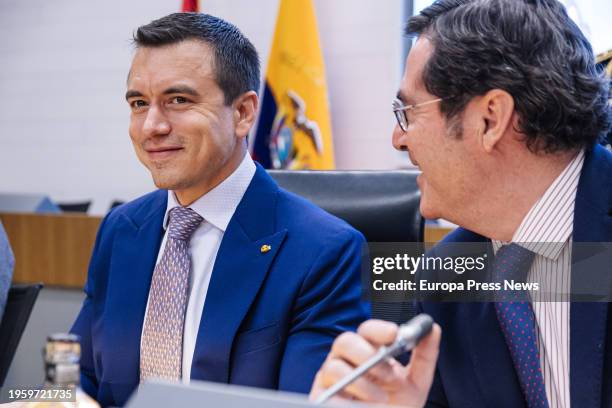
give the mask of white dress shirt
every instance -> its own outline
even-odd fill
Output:
[[[191,367],[198,331],[211,275],[218,251],[226,229],[238,205],[242,199],[256,171],[255,164],[247,152],[238,168],[227,178],[213,189],[188,206],[201,216],[204,220],[191,237],[189,248],[191,258],[190,293],[187,305],[184,325],[183,340],[182,369],[182,381],[187,385],[190,381]],[[175,207],[180,206],[173,192],[168,190],[168,201],[163,223],[165,231],[168,226],[169,211]],[[158,255],[156,264],[161,260],[168,236],[164,235]],[[148,301],[145,316],[148,311]]]
[[[544,194],[532,207],[513,236],[512,241],[534,252],[535,256],[527,277],[527,282],[538,282],[541,289],[558,294],[569,294],[570,288],[572,238],[575,202],[578,183],[584,160],[584,151],[581,151],[567,166],[548,188]],[[532,304],[536,322],[538,327],[536,331],[539,349],[540,359],[548,402],[551,408],[570,408],[569,358],[570,350],[570,301],[537,301],[545,295],[538,292],[532,292]],[[493,248],[495,252],[505,243],[493,239]]]

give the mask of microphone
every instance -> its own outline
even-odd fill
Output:
[[[347,375],[324,392],[313,402],[318,405],[324,403],[347,386],[356,380],[370,369],[382,361],[399,355],[414,348],[419,342],[424,337],[431,332],[433,325],[433,320],[428,314],[419,314],[406,323],[399,326],[397,337],[393,344],[381,347],[376,354],[353,370]]]

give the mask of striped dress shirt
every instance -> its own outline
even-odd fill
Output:
[[[569,295],[570,287],[572,240],[575,201],[578,183],[584,160],[584,151],[580,151],[548,188],[541,198],[535,203],[523,220],[513,237],[512,241],[534,252],[535,257],[527,276],[528,282],[538,282],[541,290],[531,292],[533,309],[537,325],[537,339],[546,392],[550,408],[570,408],[569,360],[570,338],[570,308]],[[493,240],[493,248],[495,253],[505,242]],[[556,294],[555,301],[545,295],[548,291]]]

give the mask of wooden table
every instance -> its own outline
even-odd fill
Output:
[[[47,286],[54,286],[72,288],[82,288],[86,280],[88,264],[94,244],[97,230],[102,218],[78,214],[34,214],[0,213],[0,217],[8,236],[15,256],[16,262],[13,280],[16,283],[25,283],[42,282]],[[437,242],[453,229],[425,226],[425,242]]]

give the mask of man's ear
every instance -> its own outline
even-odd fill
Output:
[[[257,94],[253,91],[249,91],[238,96],[232,104],[234,109],[235,129],[236,136],[243,138],[247,136],[256,119],[259,101]]]
[[[508,92],[498,89],[493,89],[485,94],[481,99],[479,105],[482,114],[483,128],[481,142],[484,149],[487,153],[491,152],[502,138],[508,129],[512,127],[512,122],[514,114],[514,99]]]

